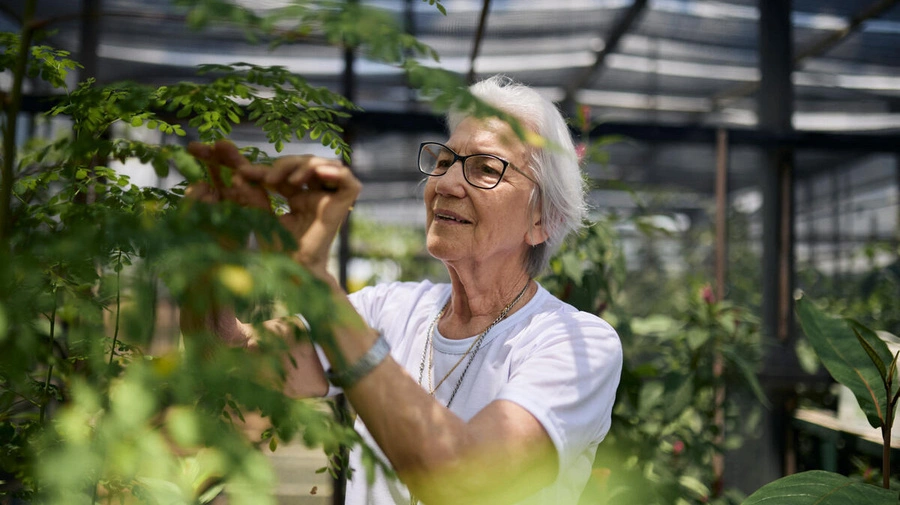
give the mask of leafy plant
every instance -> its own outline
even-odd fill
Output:
[[[749,413],[741,412],[735,399],[756,394],[760,406],[766,402],[754,375],[762,359],[757,320],[747,312],[726,302],[712,299],[707,285],[685,298],[683,293],[673,300],[673,314],[659,314],[638,318],[616,318],[616,327],[623,339],[627,361],[614,412],[612,430],[598,452],[597,467],[608,469],[604,481],[605,494],[597,503],[737,503],[741,496],[734,491],[721,489],[713,465],[714,457],[743,444],[745,435],[753,430],[761,410],[758,406]]]
[[[625,359],[623,374],[614,408],[611,431],[598,449],[594,472],[582,500],[583,504],[621,503],[632,504],[740,503],[742,496],[734,490],[718,489],[712,458],[743,443],[743,436],[754,427],[753,417],[760,415],[759,409],[749,415],[739,412],[733,397],[756,394],[761,406],[765,400],[754,375],[762,357],[758,323],[749,311],[712,297],[710,288],[682,281],[681,288],[666,291],[668,312],[645,313],[644,309],[624,303],[625,286],[641,273],[627,271],[617,230],[623,221],[609,217],[592,223],[583,233],[568,240],[551,262],[551,271],[540,280],[548,290],[582,310],[602,315],[614,325],[622,340]],[[725,437],[720,437],[716,422],[717,411],[724,414]],[[723,356],[723,367],[716,371],[716,356]],[[723,390],[729,394],[723,398],[717,394]]]
[[[252,233],[266,239],[277,234],[286,245],[294,244],[271,214],[226,205],[191,204],[183,199],[184,184],[169,190],[140,187],[114,169],[114,162],[138,160],[161,177],[176,169],[188,182],[206,177],[205,168],[188,155],[179,139],[187,135],[209,142],[228,136],[238,124],[251,123],[263,132],[277,153],[287,141],[313,138],[348,160],[351,152],[341,133],[356,108],[349,100],[278,67],[262,67],[247,63],[200,66],[198,80],[155,87],[129,82],[100,86],[91,79],[68,89],[66,77],[79,66],[66,51],[39,44],[43,20],[35,19],[37,1],[27,1],[20,34],[1,33],[0,70],[12,73],[12,89],[4,91],[2,171],[0,175],[0,497],[54,504],[132,501],[151,503],[205,503],[225,488],[233,503],[272,503],[273,472],[257,447],[295,439],[334,455],[360,438],[318,402],[293,400],[281,393],[286,342],[264,332],[262,321],[301,311],[310,323],[311,333],[298,332],[295,338],[329,343],[328,324],[334,313],[320,284],[285,256],[249,251],[241,246]],[[408,70],[412,82],[424,85],[439,104],[459,104],[484,115],[493,110],[470,97],[461,79],[413,62],[417,56],[436,57],[433,51],[399,29],[384,13],[355,3],[299,2],[265,16],[222,0],[178,1],[196,27],[216,20],[243,24],[249,37],[279,45],[314,36]],[[180,350],[177,331],[156,314],[161,306],[181,307],[183,316],[205,314],[232,305],[244,320],[256,325],[262,336],[257,352],[228,348],[206,334],[187,335]],[[59,135],[16,145],[22,90],[27,79],[40,79],[61,92],[44,120]],[[271,427],[260,434],[244,434],[241,421],[251,414],[263,416]],[[156,132],[159,142],[139,141],[135,132]],[[254,160],[268,160],[269,153],[247,149],[246,154]]]
[[[830,316],[802,296],[796,303],[796,310],[804,332],[824,365],[834,379],[852,391],[872,427],[881,429],[883,439],[882,488],[857,481],[849,477],[830,472],[816,471],[803,472],[777,480],[759,489],[745,501],[743,505],[753,505],[774,500],[787,505],[865,503],[874,505],[898,503],[897,492],[890,490],[890,450],[891,434],[900,388],[896,382],[897,372],[897,355],[892,355],[886,344],[876,332],[854,320]]]

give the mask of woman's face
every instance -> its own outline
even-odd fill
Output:
[[[503,266],[513,260],[523,262],[527,248],[544,241],[544,236],[540,226],[540,209],[530,210],[530,199],[535,186],[528,178],[510,167],[505,172],[499,184],[491,190],[479,189],[468,184],[464,178],[461,162],[457,161],[443,176],[427,178],[424,194],[427,214],[426,227],[428,252],[444,262],[473,262],[479,264]],[[476,154],[492,154],[508,161],[529,175],[530,148],[521,142],[506,123],[497,119],[468,118],[459,124],[445,144],[461,156]]]

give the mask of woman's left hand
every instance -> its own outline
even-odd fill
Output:
[[[189,148],[191,153],[201,160],[219,165],[226,165],[233,170],[233,178],[254,187],[256,191],[237,191],[226,188],[216,188],[225,193],[234,192],[238,198],[233,198],[238,204],[260,207],[259,191],[263,190],[278,193],[285,198],[289,208],[287,213],[279,217],[282,224],[298,243],[298,248],[291,257],[319,275],[325,274],[330,247],[341,225],[360,193],[362,185],[346,165],[337,160],[308,155],[280,157],[271,166],[252,164],[242,156],[235,145],[226,141],[219,141],[213,146],[193,143]],[[220,185],[220,178],[213,177],[214,184]]]

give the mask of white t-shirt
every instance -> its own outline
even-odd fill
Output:
[[[546,429],[559,455],[559,472],[557,480],[520,504],[576,504],[589,477],[597,446],[609,431],[611,414],[622,366],[621,344],[615,330],[599,317],[580,311],[556,298],[540,286],[537,293],[527,304],[491,329],[485,337],[449,409],[467,421],[491,402],[500,399],[514,402],[529,411]],[[392,283],[366,288],[350,295],[351,302],[371,327],[381,332],[391,346],[391,355],[414,379],[418,379],[429,325],[450,297],[450,284],[426,283]],[[351,467],[355,471],[347,486],[346,501],[348,505],[370,505],[409,504],[408,490],[399,480],[385,478],[378,470],[373,484],[369,486],[358,449],[351,452]],[[434,326],[433,378],[437,382],[459,361],[476,337],[459,340],[445,339]],[[434,394],[445,406],[468,361],[466,357]],[[377,447],[361,420],[357,419],[356,428],[382,460],[387,461]],[[428,384],[427,374],[422,382]]]

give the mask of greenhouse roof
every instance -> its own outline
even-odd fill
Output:
[[[761,161],[757,147],[789,141],[805,150],[797,152],[797,174],[814,172],[872,151],[894,151],[900,124],[900,8],[896,0],[793,0],[792,5],[793,100],[792,131],[773,133],[759,126],[760,42],[774,31],[759,28],[761,0],[443,0],[446,16],[426,0],[382,0],[363,3],[386,10],[411,33],[438,52],[442,68],[479,78],[500,72],[537,88],[570,113],[576,104],[589,107],[599,134],[623,135],[623,141],[609,147],[610,163],[590,169],[595,180],[623,180],[638,184],[666,185],[702,194],[712,192],[716,129],[728,128],[733,145],[730,155],[732,189],[755,185]],[[197,64],[247,62],[262,65],[281,65],[304,76],[310,83],[345,92],[345,53],[313,36],[294,44],[274,48],[248,43],[239,29],[221,24],[198,32],[185,28],[184,11],[163,0],[37,0],[37,18],[50,20],[46,27],[56,30],[50,42],[78,54],[83,32],[96,36],[96,59],[80,57],[100,82],[130,80],[158,84],[196,78]],[[353,100],[364,108],[354,162],[362,179],[373,186],[366,199],[406,198],[419,178],[415,170],[407,170],[418,142],[440,135],[441,123],[407,86],[405,76],[396,68],[356,55],[353,65]],[[0,9],[0,28],[17,31],[25,0],[7,0]],[[261,13],[288,4],[289,0],[237,0]],[[263,143],[257,134],[236,132],[237,142]],[[93,9],[103,14],[82,23],[82,13]]]

